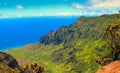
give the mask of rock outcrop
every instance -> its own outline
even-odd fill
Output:
[[[21,71],[20,67],[17,62],[16,59],[15,59],[10,55],[6,53],[2,52],[0,52],[0,73],[12,73],[13,72],[18,73],[22,73],[22,69]]]

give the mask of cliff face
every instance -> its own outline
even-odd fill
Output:
[[[72,40],[76,41],[76,40],[85,38],[89,38],[94,40],[100,38],[103,34],[104,29],[107,24],[114,23],[120,23],[120,22],[117,17],[118,15],[119,14],[116,14],[112,15],[104,15],[97,17],[86,17],[82,16],[79,18],[78,19],[75,23],[67,27],[68,26],[63,26],[57,30],[53,31],[46,35],[41,37],[39,43],[46,44],[52,44],[50,43],[57,44],[64,43],[73,42]]]
[[[99,69],[96,73],[120,73],[120,60],[116,60],[118,61],[113,62],[108,65],[101,68],[100,67],[100,71]]]

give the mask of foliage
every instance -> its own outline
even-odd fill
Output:
[[[44,71],[44,69],[40,64],[36,63],[32,63],[34,64],[26,65],[24,68],[24,72],[27,73],[43,73]]]
[[[109,64],[112,60],[111,58],[106,58],[102,61],[100,57],[96,57],[95,60],[95,62],[101,65],[102,66]]]
[[[110,24],[109,26],[108,24],[106,31],[105,36],[106,34],[106,39],[104,39],[108,42],[109,48],[113,49],[112,50],[113,58],[114,61],[118,59],[120,57],[118,57],[120,53],[120,25],[118,24]]]

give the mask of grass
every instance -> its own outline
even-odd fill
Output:
[[[85,39],[81,40],[74,45],[74,46],[77,50],[73,55],[69,55],[68,53],[73,51],[71,50],[74,48],[67,48],[63,50],[60,49],[63,48],[63,44],[57,45],[52,45],[54,44],[48,45],[41,45],[43,44],[37,45],[33,45],[31,49],[28,48],[30,47],[18,49],[17,48],[9,50],[11,51],[6,51],[18,60],[22,60],[24,62],[26,60],[30,60],[25,64],[29,64],[33,62],[37,62],[41,63],[44,67],[45,69],[45,73],[67,73],[65,72],[78,73],[76,72],[77,70],[83,73],[87,73],[92,72],[94,73],[99,67],[99,64],[95,63],[94,58],[95,60],[95,57],[99,56],[104,57],[108,55],[109,55],[109,51],[108,50],[106,45],[105,47],[105,42],[102,42],[104,41],[100,39],[95,41],[93,41],[88,39]],[[72,62],[68,62],[66,65],[66,61],[72,56],[74,55],[74,57],[78,62],[76,63]],[[61,60],[55,62],[52,60],[56,58]],[[59,56],[60,53],[63,54],[62,59],[61,56]],[[55,54],[54,56],[51,54]],[[20,62],[19,64],[21,64]],[[28,49],[30,50],[27,50]],[[61,51],[58,51],[59,50]]]

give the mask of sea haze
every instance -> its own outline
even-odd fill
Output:
[[[1,18],[0,21],[0,50],[6,50],[8,49],[21,47],[28,44],[33,43],[37,43],[41,36],[42,36],[53,30],[55,30],[64,25],[65,26],[67,26],[74,23],[78,17],[31,17],[29,18]]]

